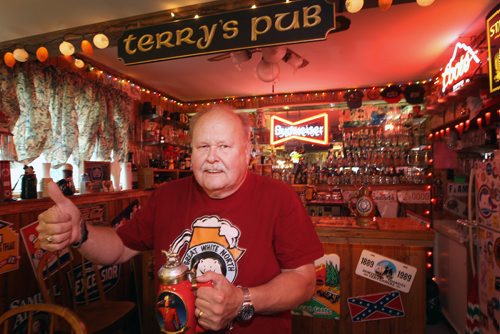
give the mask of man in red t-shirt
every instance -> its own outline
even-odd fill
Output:
[[[302,204],[292,189],[282,182],[249,173],[247,168],[252,150],[248,120],[244,116],[220,106],[198,114],[191,120],[192,138],[192,164],[193,176],[168,183],[156,190],[144,206],[137,212],[132,220],[116,230],[80,225],[80,214],[77,208],[55,188],[50,186],[50,195],[57,205],[38,216],[40,223],[38,229],[42,247],[51,251],[61,249],[75,242],[81,252],[95,262],[106,264],[125,261],[144,250],[154,249],[156,271],[164,261],[161,250],[168,249],[180,253],[183,262],[197,273],[197,282],[213,281],[212,287],[201,287],[196,291],[195,310],[199,325],[208,330],[222,330],[234,326],[233,333],[291,333],[290,309],[310,298],[314,292],[316,278],[313,261],[323,255],[323,249]]]

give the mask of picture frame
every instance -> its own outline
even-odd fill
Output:
[[[86,192],[99,192],[103,191],[103,181],[110,181],[110,162],[104,161],[84,161],[84,171],[88,176],[89,180],[86,185]]]

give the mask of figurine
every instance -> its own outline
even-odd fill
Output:
[[[37,179],[33,168],[34,167],[25,165],[23,168],[25,172],[22,178],[21,189],[21,198],[24,199],[36,199],[37,197]]]

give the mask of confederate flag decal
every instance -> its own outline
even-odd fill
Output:
[[[377,320],[397,317],[401,317],[405,315],[401,298],[399,291],[393,291],[391,292],[387,292],[368,295],[355,297],[351,297],[347,300],[351,317],[353,322],[357,322]]]

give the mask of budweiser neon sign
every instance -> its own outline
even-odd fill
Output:
[[[288,120],[277,116],[271,116],[271,135],[270,137],[271,145],[278,145],[291,140],[297,140],[317,144],[324,145],[328,144],[328,116],[325,112],[321,114],[310,117],[294,122]]]
[[[473,61],[478,64],[480,64],[480,60],[477,55],[478,51],[473,49],[469,46],[461,42],[457,42],[455,46],[454,52],[451,58],[445,68],[442,74],[442,92],[445,93],[449,87],[454,86],[459,87],[462,85],[453,85],[456,83],[464,79],[471,72],[471,62]],[[459,59],[456,59],[458,54],[462,49],[462,54]]]

